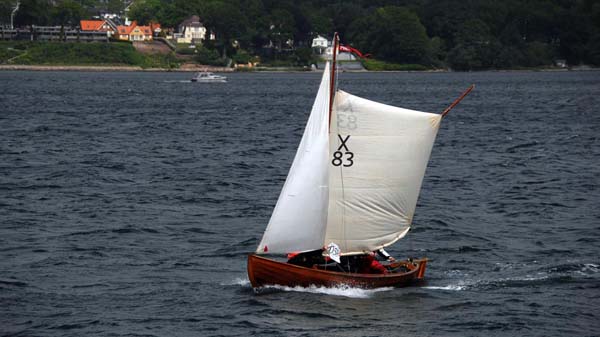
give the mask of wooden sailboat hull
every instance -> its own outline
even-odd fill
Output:
[[[404,266],[409,270],[405,272],[398,273],[378,274],[362,274],[338,272],[304,267],[277,261],[258,256],[254,254],[250,254],[248,258],[248,276],[253,288],[261,287],[267,285],[277,285],[293,287],[298,286],[304,287],[317,286],[333,287],[346,285],[347,286],[365,288],[398,287],[411,285],[424,278],[427,259],[415,260],[411,262],[407,261],[401,261],[393,263],[393,267]]]

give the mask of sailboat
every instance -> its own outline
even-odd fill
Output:
[[[474,88],[469,88],[440,115],[387,105],[356,96],[336,88],[336,57],[339,47],[337,33],[333,42],[333,64],[326,64],[315,101],[293,162],[269,222],[256,251],[248,256],[248,276],[253,288],[271,285],[294,286],[347,286],[370,288],[410,285],[424,278],[427,262],[426,258],[395,261],[386,265],[387,272],[377,274],[352,271],[344,267],[339,258],[363,255],[391,245],[406,236],[410,229],[427,164],[442,117]],[[321,251],[330,264],[299,265],[263,256],[270,255]]]

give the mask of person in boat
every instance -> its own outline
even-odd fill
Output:
[[[382,248],[376,251],[377,256],[381,258],[386,261],[393,262],[395,261],[395,258],[393,257]]]
[[[289,253],[287,256],[288,260],[287,263],[301,266],[311,268],[315,265],[323,264],[327,262],[325,257],[323,255],[323,249],[320,249],[312,251],[304,252],[298,253],[300,252]]]
[[[377,260],[377,252],[372,252],[374,253],[369,254],[372,258],[372,260],[369,266],[369,270],[373,273],[383,274],[387,274],[389,271],[382,263]]]
[[[392,262],[396,259],[390,255],[382,248],[373,252],[362,255],[342,256],[340,265],[348,272],[353,273],[380,274],[384,274],[389,272],[388,268],[379,261],[387,261]]]
[[[389,272],[377,259],[378,252],[370,252],[363,256],[361,260],[358,272],[364,274],[384,274]]]
[[[387,261],[395,261],[395,259],[391,256],[382,248],[374,252],[362,255],[342,256],[339,264],[335,263],[337,271],[344,271],[354,273],[383,274],[388,272],[387,268],[377,260],[380,259]],[[329,257],[323,256],[324,249],[323,249],[299,253],[297,252],[287,254],[288,263],[309,268],[316,266],[324,266],[334,262]]]

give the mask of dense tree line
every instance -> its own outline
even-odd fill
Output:
[[[199,15],[207,28],[217,35],[214,45],[222,55],[235,55],[239,50],[268,59],[295,57],[300,59],[308,57],[306,51],[313,37],[319,34],[330,38],[334,31],[339,32],[343,43],[352,45],[377,59],[395,63],[410,63],[461,70],[495,69],[551,65],[555,59],[564,59],[570,65],[586,64],[600,65],[600,1],[596,0],[330,0],[136,0],[130,8],[129,17],[143,23],[158,21],[165,27],[175,27],[184,19],[193,14]],[[91,0],[74,1],[24,0],[14,22],[19,25],[38,24],[70,24],[93,12],[110,7],[113,11],[122,10],[122,2],[118,0],[95,1]],[[1,21],[5,22],[10,13],[6,10],[14,0],[0,0]]]

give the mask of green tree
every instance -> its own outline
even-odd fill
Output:
[[[426,2],[421,9],[421,16],[428,32],[429,36],[436,36],[441,38],[449,46],[454,46],[454,37],[461,24],[466,21],[473,18],[473,14],[471,5],[473,1],[437,0],[431,0]]]
[[[214,1],[207,4],[204,14],[206,20],[206,24],[209,31],[215,31],[217,39],[222,49],[222,54],[223,58],[227,58],[227,49],[232,46],[232,41],[242,35],[247,25],[245,18],[241,13],[239,8],[229,3],[222,1]]]
[[[365,16],[365,9],[356,3],[344,1],[341,1],[329,6],[328,11],[328,16],[332,19],[333,31],[338,32],[342,38],[346,38],[349,32],[348,31],[352,24],[354,22]]]
[[[372,14],[355,22],[350,30],[349,41],[365,51],[372,54],[375,58],[397,63],[423,63],[427,55],[429,47],[429,39],[424,28],[415,12],[403,7],[388,6],[388,7],[379,8]]]
[[[510,60],[510,55],[498,56],[503,52],[500,44],[497,40],[491,33],[489,27],[479,19],[467,21],[461,26],[456,35],[455,39],[457,43],[448,54],[448,62],[453,69],[458,70],[477,70],[490,68],[499,63],[498,60]],[[504,67],[505,63],[500,66]]]
[[[14,19],[14,23],[15,27],[22,27],[28,25],[46,25],[50,24],[52,7],[48,1],[40,0],[22,0],[19,9],[16,14]]]
[[[142,24],[157,20],[164,27],[176,27],[184,18],[198,14],[209,31],[216,34],[218,41],[206,41],[207,46],[216,45],[223,56],[236,54],[233,45],[255,55],[268,56],[274,52],[281,62],[303,62],[307,59],[306,50],[297,50],[306,47],[317,33],[329,37],[337,30],[343,42],[350,43],[377,58],[396,63],[417,63],[440,66],[446,64],[462,70],[548,65],[554,58],[566,59],[569,64],[600,64],[600,1],[596,0],[356,0],[345,1],[315,0],[135,0],[128,16]],[[94,13],[103,7],[118,13],[123,5],[121,0],[22,0],[14,21],[16,27],[36,25],[73,25],[82,17],[90,17],[85,13]],[[16,0],[0,0],[0,23],[10,23],[10,12]],[[296,51],[278,51],[273,48],[262,48],[271,42],[284,49],[287,40],[293,40]]]
[[[269,20],[269,36],[270,40],[274,42],[278,49],[281,50],[286,44],[288,40],[292,40],[294,36],[295,32],[295,21],[293,15],[288,11],[284,9],[275,9],[270,13]]]
[[[245,0],[240,3],[243,8],[242,14],[244,17],[244,21],[247,23],[245,28],[241,33],[238,40],[243,48],[254,54],[258,54],[260,51],[262,46],[268,43],[269,40],[268,35],[269,31],[268,12],[265,8],[263,1],[259,0]]]
[[[51,12],[52,14],[52,19],[53,23],[61,26],[61,30],[64,30],[64,26],[74,27],[78,25],[81,18],[85,16],[86,12],[82,6],[78,3],[72,0],[63,0],[54,7]]]
[[[535,67],[549,65],[553,65],[553,55],[554,53],[552,45],[547,43],[536,41],[527,44],[524,51],[524,60],[523,65],[530,67]]]
[[[309,23],[311,32],[313,35],[313,37],[319,34],[323,35],[328,36],[334,31],[333,27],[333,23],[330,18],[329,18],[323,13],[317,11],[309,13],[308,18]]]
[[[596,66],[600,66],[600,32],[597,32],[596,34],[591,37],[587,45],[586,46],[586,56],[585,60],[589,63]]]
[[[160,22],[159,18],[160,16],[159,14],[165,6],[160,0],[138,0],[130,7],[128,15],[132,20],[136,20],[140,24],[145,25],[152,21],[156,21]]]
[[[196,59],[200,64],[218,66],[225,66],[225,59],[221,58],[219,54],[216,50],[207,48],[203,46],[197,48],[197,54]]]
[[[121,13],[124,9],[124,4],[122,0],[108,0],[106,4],[106,10],[112,13]]]
[[[10,24],[10,21],[11,13],[16,4],[17,0],[0,0],[0,25],[5,24]]]

